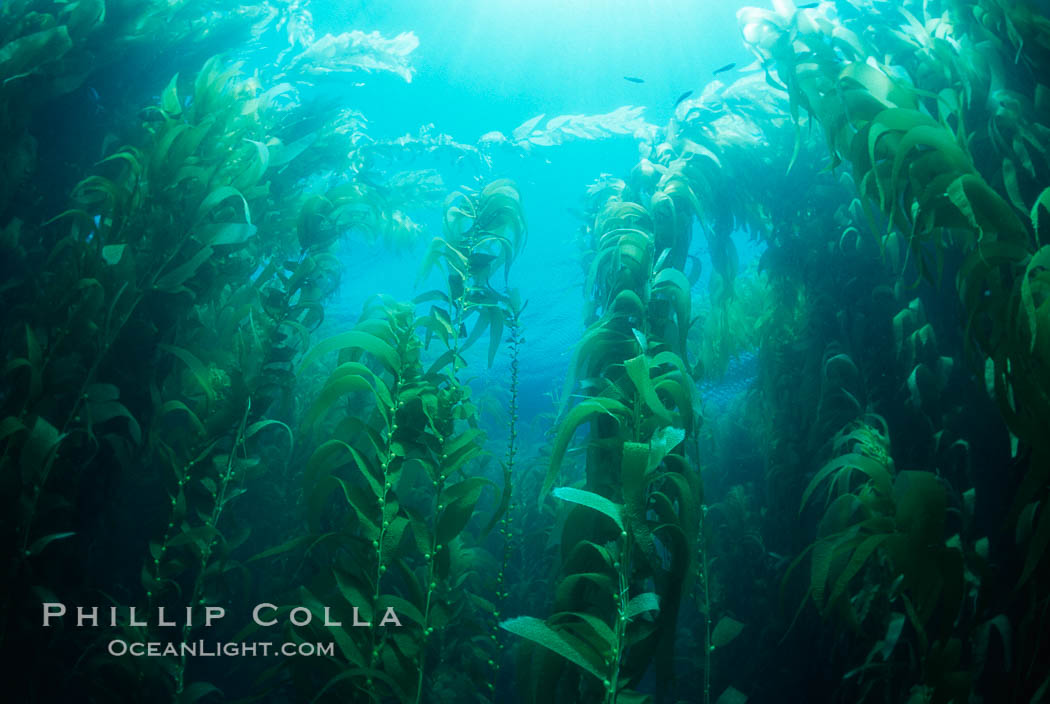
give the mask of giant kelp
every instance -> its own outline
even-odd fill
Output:
[[[712,81],[660,128],[630,106],[600,115],[539,116],[468,145],[429,125],[399,139],[376,138],[351,101],[323,98],[323,86],[382,71],[410,81],[415,34],[386,37],[356,29],[317,38],[306,3],[272,3],[213,14],[211,3],[7,3],[0,12],[0,110],[3,381],[0,396],[4,520],[3,653],[25,669],[13,696],[40,702],[82,692],[107,701],[190,701],[236,697],[318,701],[568,701],[776,700],[792,689],[813,700],[1040,701],[1050,681],[1045,665],[1047,510],[1047,126],[1047,19],[1020,2],[777,3],[739,11],[742,32],[758,62],[734,82]],[[580,139],[635,139],[642,157],[619,178],[604,173],[583,192],[588,210],[578,239],[587,312],[551,413],[518,419],[526,315],[510,271],[526,243],[525,206],[503,163]],[[195,641],[201,626],[42,630],[33,623],[40,601],[113,601],[149,608],[278,601],[278,618],[309,611],[312,623],[279,627],[286,642],[333,642],[331,656],[246,664],[231,675],[192,658],[112,659],[101,650],[109,639]],[[172,59],[150,88],[148,106],[113,104],[124,115],[97,161],[76,164],[75,176],[38,161],[34,118],[131,56]],[[418,242],[421,292],[412,302],[373,296],[354,324],[331,313],[342,270],[338,252],[363,240],[410,252]],[[745,397],[703,407],[736,353],[757,358],[757,375]],[[472,373],[508,355],[505,411],[477,395]],[[448,154],[479,180],[448,195],[443,172],[408,162]],[[756,267],[740,267],[736,247],[744,231],[764,249]],[[546,446],[522,445],[520,420],[548,426]],[[245,53],[205,58],[214,41],[236,37]],[[746,474],[731,446],[745,432],[750,452]],[[713,269],[706,295],[695,295],[705,253]],[[220,635],[249,643],[265,633],[250,627]],[[48,648],[55,659],[32,662],[24,654]],[[40,194],[68,179],[69,194]]]
[[[788,2],[771,11],[748,9],[740,13],[746,36],[772,83],[782,86],[791,97],[793,118],[801,124],[803,111],[823,126],[835,164],[850,163],[864,207],[864,216],[899,271],[901,261],[937,286],[946,268],[953,269],[970,346],[965,361],[987,367],[988,382],[1011,430],[1024,440],[1030,469],[1017,502],[1030,501],[1043,483],[1041,434],[1026,435],[1035,417],[1045,417],[1041,354],[1031,338],[1037,300],[1024,293],[1038,269],[1043,243],[1036,218],[1040,196],[1037,183],[1031,183],[1025,196],[1017,174],[1017,153],[1003,152],[996,128],[1005,115],[1024,114],[993,107],[1001,100],[1022,105],[1042,93],[1042,87],[1024,76],[1006,77],[1002,40],[988,41],[985,31],[967,34],[977,26],[987,28],[1002,8],[945,6],[941,14],[927,6],[917,17],[903,9],[906,20],[889,57],[881,61],[870,59],[880,38],[875,31],[856,32],[822,8],[797,10]],[[956,672],[960,645],[950,624],[956,617],[963,636],[987,632],[973,626],[975,615],[958,615],[964,558],[984,564],[987,546],[944,534],[932,518],[923,544],[948,540],[942,556],[905,556],[907,542],[884,517],[882,527],[862,527],[855,543],[841,542],[847,534],[830,527],[814,548],[814,588],[821,588],[835,550],[856,550],[837,584],[840,591],[874,553],[882,556],[903,572],[905,587],[922,591],[905,602],[927,666],[926,694],[944,702],[965,695],[969,675]],[[938,339],[914,300],[893,319],[894,338],[911,414],[921,419],[935,441],[926,456],[951,467],[959,456],[969,460],[970,443],[955,435],[941,399],[959,352],[946,356],[938,351]],[[858,468],[867,473],[871,494],[916,502],[928,516],[936,516],[945,488],[918,474],[891,492],[888,474],[861,460],[833,460],[813,480],[826,478],[833,471],[849,486],[841,468]],[[1026,583],[1041,558],[1043,546],[1037,537],[1030,545],[1019,583]],[[972,474],[950,474],[953,490],[973,502]],[[942,564],[934,585],[908,570],[919,564]],[[948,610],[935,637],[927,618],[939,601]],[[988,142],[969,136],[984,115],[991,130]],[[1036,143],[1039,125],[1022,119],[1017,129]],[[1026,32],[1038,36],[1042,23],[1021,13]],[[1024,50],[1014,33],[1009,32],[1017,61]],[[1010,142],[1027,153],[1023,137]],[[1021,396],[1010,390],[1015,383],[1026,387]],[[1039,49],[1024,61],[1039,62]],[[946,254],[953,249],[963,252],[962,258]],[[1025,225],[1031,202],[1031,229]]]

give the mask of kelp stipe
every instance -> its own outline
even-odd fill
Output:
[[[622,186],[597,207],[591,238],[594,255],[588,269],[587,287],[595,317],[574,354],[567,390],[584,383],[587,395],[563,415],[552,450],[550,466],[541,491],[565,503],[569,512],[562,533],[562,576],[556,588],[554,615],[545,621],[525,616],[504,622],[503,627],[526,640],[537,666],[519,676],[537,679],[522,682],[529,701],[550,697],[553,690],[560,701],[586,697],[610,702],[643,701],[648,697],[631,690],[651,665],[658,669],[664,686],[671,686],[671,648],[681,596],[687,584],[700,526],[698,474],[683,454],[696,425],[693,385],[685,359],[685,345],[691,321],[689,283],[679,268],[685,264],[691,214],[697,206],[693,187],[683,174],[699,172],[685,158],[673,161],[660,182],[634,185],[638,192],[655,187],[651,200],[661,214],[654,216],[644,205],[620,198],[628,192]],[[577,428],[590,421],[592,431],[584,488],[565,486],[554,489],[565,453]],[[592,677],[582,678],[570,662]]]
[[[322,604],[338,603],[341,614],[357,608],[362,620],[372,624],[365,637],[357,627],[334,632],[344,667],[301,665],[303,682],[320,678],[319,698],[332,698],[356,692],[372,700],[421,701],[436,678],[445,676],[442,651],[458,644],[446,633],[453,613],[470,624],[479,618],[467,597],[453,594],[450,579],[462,583],[469,550],[458,538],[469,524],[484,490],[493,483],[471,472],[482,449],[483,437],[468,388],[457,379],[465,363],[461,353],[485,332],[491,332],[490,356],[498,350],[505,324],[517,331],[519,313],[513,297],[499,294],[488,284],[491,274],[509,265],[524,239],[525,229],[516,189],[507,181],[485,188],[478,196],[459,195],[461,205],[450,207],[445,236],[436,241],[427,265],[442,264],[449,288],[420,295],[419,300],[432,302],[428,315],[416,316],[414,304],[399,304],[380,298],[369,304],[356,328],[317,344],[300,364],[305,369],[335,352],[338,363],[305,416],[305,431],[324,429],[333,437],[317,446],[304,471],[304,496],[313,538],[298,538],[269,554],[305,547],[331,555],[334,569],[322,569],[316,587],[299,586],[298,594],[319,614]],[[395,631],[380,625],[388,607],[409,621]],[[440,340],[445,350],[431,360],[426,348],[431,340]],[[505,498],[489,521],[490,526],[501,520],[508,506]],[[500,654],[479,649],[480,667]],[[338,407],[343,409],[334,426],[329,418]],[[515,449],[512,438],[507,465],[512,466]]]
[[[430,310],[430,318],[444,327],[438,333],[448,351],[438,359],[450,359],[452,374],[457,375],[462,353],[488,330],[488,363],[490,367],[499,350],[505,328],[510,330],[509,424],[506,457],[503,469],[504,484],[496,510],[484,532],[488,533],[499,520],[503,550],[496,582],[497,604],[502,602],[503,580],[512,547],[508,531],[514,464],[517,454],[518,389],[518,356],[522,339],[520,332],[522,306],[517,291],[500,292],[490,284],[490,277],[503,269],[505,285],[509,280],[509,267],[524,245],[527,233],[520,195],[516,186],[505,180],[487,184],[478,192],[461,191],[451,194],[446,202],[443,236],[435,238],[425,258],[420,279],[439,262],[444,267],[448,291],[431,291],[417,297],[417,301],[438,301]],[[490,648],[485,663],[497,676],[502,660],[502,647],[495,632],[490,633],[487,644]],[[486,685],[489,692],[495,692],[496,683],[490,680]],[[422,690],[422,672],[421,668],[419,696]]]
[[[468,478],[463,496],[448,500],[449,512],[435,526],[434,511],[445,488],[445,480],[479,451],[473,431],[454,435],[454,415],[463,395],[442,368],[425,371],[420,356],[422,346],[414,331],[417,323],[412,306],[379,300],[372,304],[354,329],[318,344],[304,361],[304,367],[332,352],[338,352],[339,365],[328,378],[305,418],[309,427],[328,427],[331,438],[316,447],[303,474],[305,508],[308,512],[311,538],[294,540],[286,549],[310,548],[331,556],[331,568],[323,568],[312,586],[298,587],[299,597],[320,615],[321,605],[335,604],[345,626],[332,632],[348,669],[303,665],[311,679],[321,676],[319,698],[355,691],[375,700],[388,695],[410,701],[418,695],[414,687],[404,686],[422,671],[424,652],[433,628],[434,606],[430,597],[449,569],[448,542],[465,526],[483,486]],[[404,627],[393,633],[379,624],[389,606],[405,619]],[[350,627],[355,620],[372,624],[368,630]],[[326,419],[342,406],[334,425]],[[355,402],[349,408],[341,401],[348,397]]]
[[[519,547],[522,537],[512,524],[512,517],[516,509],[514,489],[516,478],[514,470],[519,451],[518,425],[519,395],[519,363],[521,348],[524,343],[520,318],[524,305],[517,302],[515,295],[511,297],[505,322],[508,332],[507,342],[510,356],[509,398],[508,409],[508,433],[506,453],[502,465],[504,484],[497,512],[484,531],[488,534],[497,524],[502,545],[499,556],[499,565],[495,580],[492,618],[489,636],[495,650],[487,662],[492,670],[492,678],[486,685],[490,697],[495,701],[497,686],[504,662],[504,647],[499,627],[501,617],[505,611],[508,597],[508,569],[512,554]]]
[[[287,435],[285,459],[295,449],[290,426],[262,414],[280,412],[290,421],[291,361],[311,328],[324,317],[318,308],[325,292],[323,250],[303,248],[298,258],[281,264],[281,251],[294,247],[281,232],[252,224],[249,205],[268,192],[262,181],[269,164],[269,148],[246,135],[262,137],[272,127],[266,117],[273,91],[253,100],[247,109],[236,67],[224,69],[217,58],[207,62],[193,84],[193,110],[183,108],[176,76],[167,86],[158,109],[163,114],[148,161],[156,219],[168,207],[193,215],[186,228],[191,238],[173,248],[185,262],[170,270],[158,269],[158,291],[196,304],[172,342],[159,347],[175,359],[168,384],[158,382],[153,392],[158,408],[149,437],[162,466],[169,466],[175,482],[170,490],[171,516],[161,537],[151,542],[143,579],[148,606],[172,604],[182,598],[197,606],[213,603],[228,589],[227,580],[245,569],[229,554],[248,537],[248,531],[236,526],[236,535],[227,538],[219,521],[233,501],[244,493],[243,480],[269,468],[256,452],[248,453],[248,442],[266,428],[279,428]],[[263,269],[251,283],[227,289],[198,287],[218,270],[228,275],[253,265]],[[175,697],[190,689],[199,696],[214,687],[207,683],[186,684],[186,659],[180,656],[172,670]],[[159,194],[169,197],[177,193],[191,202],[166,202]],[[232,344],[227,354],[220,354],[220,341]],[[188,623],[182,630],[183,642],[191,636]],[[117,218],[102,218],[101,223],[117,224]],[[256,449],[273,450],[272,441]],[[254,210],[257,218],[266,212],[261,207]]]

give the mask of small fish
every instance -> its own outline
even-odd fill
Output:
[[[713,75],[717,75],[721,73],[729,71],[735,68],[737,63],[731,62],[713,71]]]
[[[623,76],[624,80],[634,83],[640,84],[644,83],[644,79],[638,77],[630,76]]]
[[[674,103],[674,107],[676,107],[693,94],[694,90],[688,90],[681,94]]]
[[[822,3],[818,2],[813,2],[800,5],[796,5],[797,9],[813,9],[818,7]]]

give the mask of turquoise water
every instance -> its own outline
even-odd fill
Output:
[[[1050,12],[1044,0],[769,0],[758,5],[687,0],[265,0],[7,0],[0,3],[0,621],[3,702],[680,704],[1045,702],[1049,691],[1050,477]]]

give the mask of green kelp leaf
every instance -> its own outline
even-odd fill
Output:
[[[667,426],[655,432],[650,440],[648,464],[646,472],[650,472],[658,467],[668,453],[684,441],[686,434],[685,430],[671,426]]]
[[[203,244],[210,246],[237,245],[243,244],[255,235],[258,229],[255,225],[240,223],[217,223],[201,225],[194,229],[193,234],[196,239]]]
[[[513,142],[522,141],[528,137],[542,120],[545,116],[545,114],[540,114],[524,122],[513,130],[511,136]]]
[[[177,93],[178,72],[172,78],[164,90],[161,96],[161,109],[169,116],[174,117],[180,115],[182,111],[182,106]]]
[[[231,79],[240,73],[240,64],[233,64],[223,69],[225,62],[223,57],[216,55],[209,58],[200,69],[194,82],[194,101],[193,106],[195,115],[205,115],[213,111],[213,106]]]
[[[358,607],[360,616],[363,621],[372,621],[374,614],[371,595],[365,596],[371,590],[371,586],[363,575],[358,577],[340,567],[336,567],[332,570],[335,575],[337,587],[342,596],[351,607]]]
[[[215,400],[217,395],[211,383],[211,376],[207,367],[193,354],[186,349],[170,345],[161,344],[157,347],[162,350],[170,353],[182,361],[188,368],[201,387],[206,396],[209,400]]]
[[[500,624],[501,628],[550,650],[573,663],[600,680],[604,679],[597,664],[579,650],[563,636],[549,626],[543,621],[534,617],[524,616],[505,621]]]
[[[644,354],[648,349],[648,342],[645,337],[644,333],[643,333],[635,328],[632,328],[632,332],[639,347],[640,352]]]
[[[681,349],[685,349],[684,345],[688,332],[691,315],[691,297],[690,292],[691,286],[685,274],[675,268],[666,268],[659,271],[655,278],[654,291],[665,292],[674,300],[678,330],[680,337]]]
[[[935,375],[925,364],[919,363],[912,371],[907,380],[907,387],[909,391],[911,403],[917,408],[924,408],[937,399],[937,384]]]
[[[157,411],[155,418],[158,420],[170,413],[178,411],[186,414],[192,426],[199,434],[203,434],[205,430],[204,426],[197,414],[193,411],[181,401],[177,400],[169,400],[162,405]]]
[[[55,451],[60,443],[65,437],[52,424],[42,417],[37,417],[27,438],[22,448],[19,461],[24,481],[34,481],[39,477],[45,475],[55,455]]]
[[[234,181],[235,186],[247,192],[262,179],[269,165],[269,151],[265,143],[255,140],[245,139],[255,147],[255,154],[249,167],[241,172]],[[245,218],[249,223],[247,204],[245,204]]]
[[[1013,160],[1004,157],[1002,171],[1002,175],[1005,188],[1011,204],[1018,210],[1022,212],[1026,210],[1018,181],[1016,166]]]
[[[1040,268],[1050,269],[1050,244],[1039,249],[1030,259],[1022,279],[1021,290],[1021,303],[1024,316],[1027,320],[1030,339],[1029,344],[1029,352],[1031,353],[1035,351],[1040,329],[1040,323],[1044,323],[1042,329],[1046,333],[1050,333],[1050,323],[1047,323],[1047,310],[1050,304],[1045,302],[1037,308],[1032,288],[1032,275]]]
[[[26,327],[26,344],[27,354],[26,359],[28,363],[30,371],[29,398],[36,399],[41,392],[42,388],[43,351],[36,334],[32,328],[27,324]]]
[[[1050,504],[1043,502],[1040,507],[1039,517],[1028,546],[1024,568],[1017,585],[1018,589],[1026,583],[1044,557],[1050,542]]]
[[[224,186],[216,189],[209,194],[201,203],[198,210],[198,218],[202,219],[218,206],[230,198],[235,198],[239,200],[243,207],[243,213],[245,222],[251,224],[249,208],[247,200],[239,189],[230,186]]]
[[[614,308],[604,317],[587,328],[574,350],[562,389],[562,399],[558,405],[558,418],[564,415],[578,381],[590,376],[591,359],[601,359],[612,353],[624,350],[627,344],[622,332],[610,328],[609,321],[617,319],[616,303],[627,301],[637,301],[640,309],[641,302],[633,292],[619,294],[614,302]],[[623,318],[630,317],[625,314]]]
[[[653,704],[654,700],[653,695],[649,694],[644,694],[628,689],[624,683],[620,684],[624,687],[617,692],[615,701],[619,704]]]
[[[650,454],[650,448],[644,443],[625,442],[623,446],[621,465],[621,478],[624,503],[623,511],[626,524],[643,554],[650,560],[657,560],[650,526],[646,519],[646,511],[647,507],[646,490],[648,484],[646,468]]]
[[[439,544],[446,544],[460,533],[465,528],[471,517],[482,492],[486,486],[493,485],[488,479],[477,477],[472,477],[444,490],[441,495],[441,500],[447,503],[445,507],[438,518],[436,529],[436,537]]]
[[[151,166],[154,172],[164,176],[157,176],[170,178],[170,171],[181,164],[168,161],[171,150],[176,141],[185,133],[189,132],[191,128],[189,124],[171,122],[159,128],[162,132],[156,144],[151,160]]]
[[[217,551],[224,548],[226,540],[222,532],[212,526],[205,524],[184,531],[176,535],[168,541],[167,546],[171,548],[187,545],[195,546],[202,552],[212,545]],[[211,495],[215,495],[215,491],[210,487],[205,487]]]
[[[1050,212],[1050,187],[1043,189],[1032,208],[1030,214],[1033,230],[1038,237],[1040,218],[1039,217],[1040,209],[1041,208]]]
[[[884,135],[895,132],[906,132],[914,127],[921,126],[927,126],[933,128],[940,128],[940,124],[930,116],[917,110],[902,108],[889,108],[879,112],[871,122],[871,126],[867,135],[867,147],[869,164],[876,164],[878,160],[876,153],[877,144]],[[884,199],[881,207],[886,207]]]
[[[562,567],[565,572],[581,574],[586,571],[595,570],[604,570],[608,573],[614,573],[615,568],[613,566],[616,560],[609,548],[585,539],[580,539],[573,542],[573,547],[568,551],[568,556],[563,559]]]
[[[377,620],[381,619],[387,607],[392,607],[400,619],[403,615],[421,627],[426,625],[425,619],[417,606],[406,600],[398,596],[389,594],[382,594],[376,602],[375,617]]]
[[[349,664],[362,667],[366,664],[366,660],[359,646],[350,636],[347,628],[338,627],[329,629],[329,631],[340,652]]]
[[[963,215],[974,229],[983,234],[990,233],[997,239],[1022,242],[1028,237],[1021,220],[1016,214],[1011,206],[978,175],[969,173],[958,177],[947,187],[947,196],[952,203]]]
[[[580,612],[571,611],[555,613],[551,616],[550,622],[558,626],[565,625],[564,635],[571,635],[579,638],[600,653],[607,653],[614,648],[616,640],[616,634],[605,621],[591,614]]]
[[[431,333],[436,334],[446,346],[452,347],[449,343],[450,339],[455,336],[456,332],[447,311],[435,305],[431,307],[430,313],[417,319],[417,325],[426,329],[427,333],[425,345],[428,349],[431,341]]]
[[[94,232],[97,228],[94,222],[93,215],[82,209],[73,208],[64,211],[47,220],[42,224],[49,225],[67,217],[72,220],[71,228],[74,239],[80,239],[82,233],[87,233]]]
[[[887,628],[887,633],[883,640],[877,644],[878,652],[884,661],[888,660],[898,642],[907,618],[905,614],[898,612],[892,612]]]
[[[120,390],[116,385],[107,383],[93,383],[86,387],[84,392],[88,400],[95,402],[117,401],[120,396]]]
[[[626,613],[628,620],[632,619],[642,613],[650,611],[660,611],[659,598],[657,594],[652,592],[647,592],[633,597],[629,602],[626,609]]]
[[[568,487],[560,487],[551,492],[553,496],[562,500],[585,506],[601,513],[612,519],[620,529],[624,530],[623,515],[623,507],[602,496],[592,492]]]
[[[318,132],[314,131],[290,143],[280,143],[270,150],[270,155],[269,166],[276,169],[287,164],[300,155],[316,142],[318,137]]]
[[[79,0],[65,6],[60,14],[60,22],[67,27],[70,35],[78,42],[105,20],[106,9],[104,0]]]
[[[556,603],[560,603],[569,598],[578,587],[582,588],[587,581],[595,586],[603,593],[613,593],[616,588],[612,577],[606,574],[595,572],[575,572],[567,575],[559,582],[556,588]]]
[[[341,440],[334,438],[323,442],[310,456],[303,473],[303,480],[304,486],[309,487],[323,480],[338,468],[347,465],[356,466],[372,491],[373,496],[378,497],[384,494],[383,485],[376,477],[373,469],[367,459],[352,446]]]
[[[650,375],[650,359],[643,354],[625,361],[625,367],[630,378],[640,395],[652,412],[666,424],[671,425],[672,417],[670,412],[659,398],[653,385]]]
[[[897,105],[907,107],[914,104],[911,94],[905,87],[899,85],[890,77],[882,71],[861,61],[856,61],[847,64],[840,73],[840,80],[847,79],[854,81],[865,89],[873,97],[881,103]]]
[[[287,82],[283,82],[272,86],[256,99],[246,101],[241,113],[243,115],[248,115],[260,111],[264,112],[274,109],[278,104],[277,98],[290,93],[295,93],[295,89],[293,85]]]
[[[128,409],[116,400],[94,401],[89,400],[86,406],[89,419],[89,428],[95,425],[104,423],[117,417],[126,418],[128,422],[128,431],[131,438],[136,445],[141,444],[141,430],[138,422]]]
[[[832,605],[845,591],[853,577],[860,571],[867,562],[869,558],[881,544],[891,537],[892,533],[879,533],[868,537],[854,550],[849,562],[836,580],[828,600]]]
[[[953,170],[961,174],[973,174],[973,167],[969,157],[962,149],[951,132],[939,125],[921,124],[906,131],[896,148],[891,172],[890,189],[890,199],[899,194],[898,185],[900,175],[910,153],[918,147],[927,147],[939,153],[945,159],[945,169]]]
[[[126,244],[118,244],[114,245],[107,245],[102,248],[102,259],[107,265],[114,266],[118,264],[123,257],[126,248]]]
[[[462,369],[468,366],[465,358],[460,355],[456,354],[450,349],[440,355],[427,370],[424,376],[430,378],[441,374],[444,369],[451,366],[454,359],[458,369]]]
[[[833,560],[840,546],[848,540],[840,535],[835,535],[830,537],[818,540],[813,546],[811,561],[810,593],[818,609],[823,613],[824,607],[824,598]]]
[[[368,353],[391,371],[397,372],[400,365],[400,358],[396,350],[390,345],[378,337],[369,333],[358,330],[352,330],[321,341],[308,351],[300,365],[300,370],[304,369],[324,356],[334,351],[346,349],[358,349]]]
[[[910,470],[899,472],[894,485],[894,495],[897,508],[896,518],[898,529],[911,535],[916,544],[923,546],[942,543],[947,510],[947,496],[945,488],[938,477],[931,472]]]
[[[1000,639],[1006,671],[1012,671],[1013,652],[1012,654],[1013,631],[1008,617],[1004,614],[1000,614],[977,627],[973,644],[975,662],[987,662],[988,649],[991,635],[993,629],[997,631]]]
[[[74,47],[66,25],[59,25],[19,37],[0,47],[0,75],[5,76],[4,84],[22,75],[26,75],[53,61],[57,61]]]
[[[355,374],[343,374],[329,379],[306,415],[303,420],[304,426],[311,426],[321,419],[339,399],[352,392],[367,392],[371,394],[378,400],[375,387],[366,377]]]
[[[191,126],[186,130],[179,130],[173,139],[163,166],[170,169],[178,169],[176,182],[188,177],[198,179],[202,186],[210,181],[211,173],[217,168],[213,165],[209,167],[192,166],[194,162],[187,163],[188,158],[196,154],[202,142],[212,130],[216,119],[214,115],[208,115],[196,124]]]
[[[433,267],[443,260],[451,270],[448,278],[453,299],[459,298],[462,294],[462,278],[468,265],[468,259],[454,246],[441,237],[434,237],[424,257],[422,265],[416,279],[416,285],[418,286],[427,280]]]
[[[260,552],[245,560],[245,564],[283,554],[311,544],[320,539],[313,535],[302,535]]]
[[[388,560],[397,557],[398,553],[406,527],[409,525],[409,520],[404,516],[396,516],[389,522],[389,526],[384,529],[381,548],[383,554]]]
[[[206,246],[201,249],[190,259],[161,277],[156,282],[156,288],[163,291],[174,292],[180,290],[182,284],[191,278],[197,271],[211,256],[214,252],[211,247]]]
[[[441,465],[445,474],[449,475],[456,471],[466,462],[473,458],[482,450],[481,443],[484,437],[484,431],[473,427],[448,440],[445,445]],[[446,496],[452,490],[446,489]]]
[[[737,637],[745,627],[746,625],[729,617],[723,617],[719,621],[712,632],[711,637],[711,645],[717,648],[726,645]]]
[[[626,513],[630,522],[644,522],[646,502],[647,470],[647,462],[651,451],[649,447],[642,443],[624,442],[621,463],[621,481]]]
[[[36,555],[43,551],[46,546],[55,541],[67,538],[75,535],[75,532],[61,532],[47,535],[37,539],[27,548],[26,553],[27,557]]]
[[[285,432],[289,442],[289,456],[294,450],[295,439],[293,431],[286,423],[273,419],[264,419],[254,423],[247,428],[244,435],[245,439],[249,439],[265,428],[270,427],[281,427]]]
[[[678,521],[682,527],[691,546],[695,543],[699,527],[699,516],[698,503],[703,502],[703,492],[702,483],[698,477],[690,477],[678,471],[670,471],[659,475],[666,483],[663,490],[677,506]],[[675,492],[669,492],[670,486],[675,487]]]
[[[804,491],[800,508],[800,513],[804,508],[812,494],[819,485],[832,474],[842,471],[858,470],[869,476],[878,490],[885,495],[890,494],[892,481],[890,474],[886,467],[872,458],[856,453],[850,453],[831,460],[818,471]]]
[[[742,692],[731,686],[728,686],[722,693],[715,702],[715,704],[747,704],[748,696]]]
[[[0,443],[9,436],[27,429],[24,423],[18,418],[14,416],[7,416],[0,423]]]
[[[552,448],[550,464],[540,494],[541,499],[548,493],[557,477],[560,466],[570,442],[575,432],[580,425],[594,416],[607,415],[619,420],[620,417],[629,415],[629,409],[617,400],[605,397],[594,397],[585,399],[571,409],[560,425]]]

